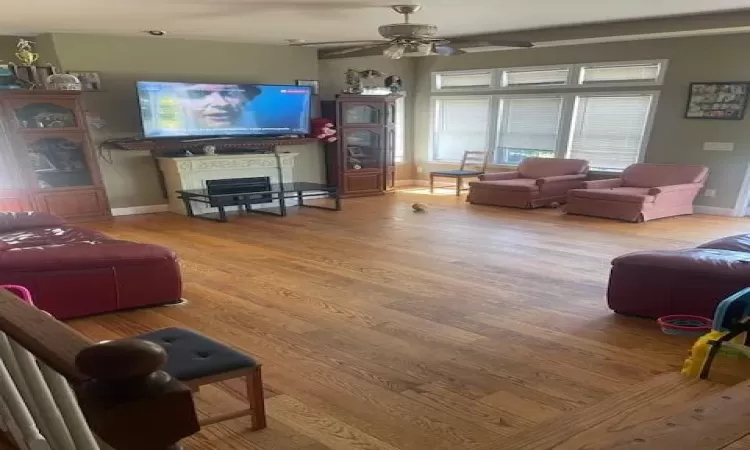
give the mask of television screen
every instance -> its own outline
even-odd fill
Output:
[[[138,81],[137,87],[144,137],[169,137],[243,135],[274,136],[289,134],[308,134],[310,125],[311,88],[307,86],[230,84],[212,84]]]

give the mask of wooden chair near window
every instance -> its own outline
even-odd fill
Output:
[[[430,173],[430,193],[434,193],[434,180],[436,177],[447,178],[452,178],[456,179],[456,196],[459,196],[463,185],[463,178],[472,177],[478,177],[486,172],[486,168],[489,161],[490,151],[466,151],[462,159],[460,169],[454,170],[434,171]],[[476,167],[480,170],[471,170],[466,167]]]

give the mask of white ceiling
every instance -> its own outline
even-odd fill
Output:
[[[377,26],[386,23],[400,22],[401,17],[386,7],[395,1],[375,0],[368,2],[340,0],[121,0],[9,0],[4,2],[0,19],[0,34],[35,34],[45,32],[74,32],[137,35],[143,30],[160,29],[168,31],[170,36],[253,42],[282,43],[287,39],[303,39],[308,41],[378,39]],[[438,24],[441,36],[460,35],[585,23],[727,10],[750,7],[750,0],[452,0],[420,0],[425,9],[413,17],[413,22]]]

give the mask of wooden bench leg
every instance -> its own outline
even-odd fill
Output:
[[[434,177],[431,173],[430,175],[430,192],[431,194],[434,193]]]
[[[248,402],[252,410],[251,414],[253,431],[266,428],[266,420],[264,400],[263,386],[261,370],[261,366],[257,365],[252,373],[246,376]]]
[[[460,196],[462,185],[462,178],[460,177],[458,177],[456,183],[456,196]]]

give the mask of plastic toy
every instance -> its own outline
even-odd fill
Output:
[[[709,374],[712,363],[719,353],[735,356],[750,357],[750,347],[745,346],[746,332],[750,331],[750,288],[746,288],[723,300],[718,306],[715,312],[711,331],[698,339],[692,347],[690,356],[685,360],[681,373],[687,377],[706,379]]]
[[[26,288],[22,286],[18,285],[0,285],[0,288],[6,289],[10,291],[18,296],[26,302],[32,305],[34,304],[30,291]]]
[[[671,315],[658,318],[657,322],[665,334],[673,335],[692,336],[701,336],[712,330],[712,320],[701,316],[683,315]]]

